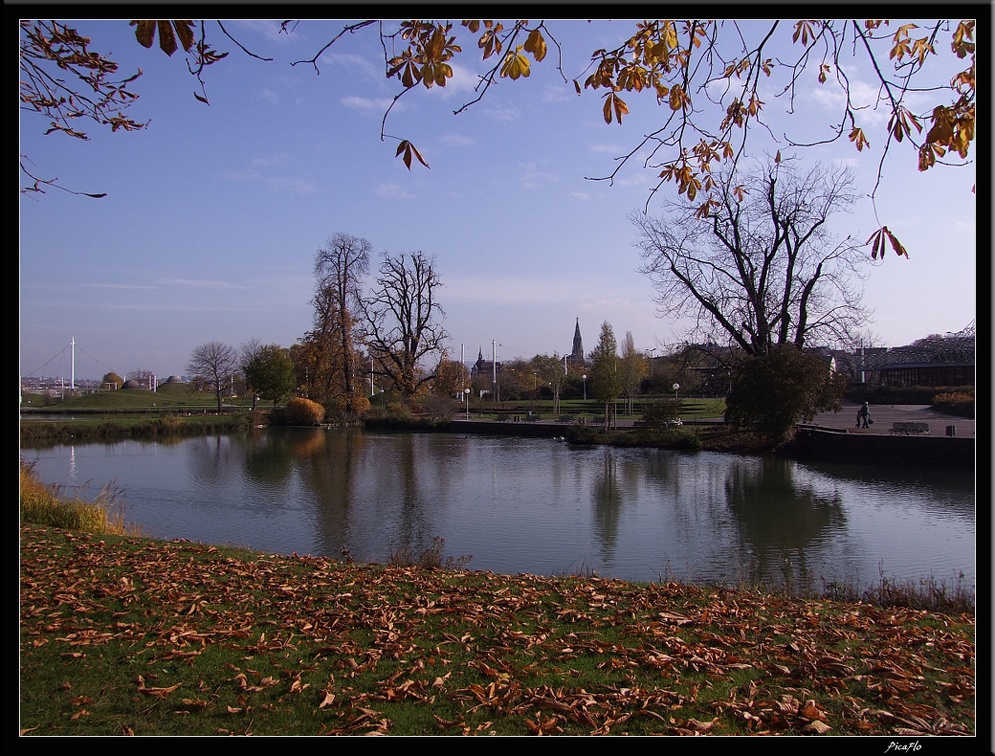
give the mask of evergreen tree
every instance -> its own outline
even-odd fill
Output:
[[[611,325],[606,321],[602,325],[599,340],[591,355],[592,364],[591,387],[594,398],[603,403],[605,408],[605,430],[610,427],[611,410],[614,400],[618,398],[622,392],[623,388],[617,344]]]

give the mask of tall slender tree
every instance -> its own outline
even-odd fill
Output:
[[[350,413],[362,393],[362,382],[359,378],[359,334],[357,317],[363,281],[368,272],[372,246],[370,241],[338,232],[316,251],[314,268],[316,281],[315,297],[312,301],[314,308],[314,327],[302,340],[308,344],[309,380],[316,389],[316,395],[311,397],[329,406],[335,405]],[[309,379],[313,371],[313,382]]]
[[[598,401],[604,404],[605,412],[604,426],[606,430],[611,426],[612,405],[622,392],[623,388],[617,342],[611,325],[606,320],[602,325],[598,342],[591,354],[592,367],[591,384],[591,389],[594,396]]]
[[[629,404],[628,413],[633,414],[633,399],[638,392],[643,379],[647,373],[647,363],[645,357],[636,350],[632,333],[627,331],[622,346],[621,357],[619,362],[620,382]]]

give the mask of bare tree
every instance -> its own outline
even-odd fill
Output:
[[[214,390],[217,401],[218,412],[222,412],[222,394],[225,386],[230,384],[239,362],[239,354],[235,348],[219,341],[212,341],[195,348],[192,353],[187,367],[188,371],[196,377],[204,379]]]
[[[154,383],[155,376],[150,370],[137,368],[126,373],[128,381],[133,381],[139,384],[149,390],[155,390],[156,387]]]
[[[691,317],[699,334],[710,338],[723,331],[729,341],[751,355],[766,355],[777,345],[788,344],[801,348],[820,338],[825,343],[845,343],[851,333],[868,319],[855,282],[863,277],[860,268],[866,261],[852,235],[840,241],[828,231],[829,218],[853,204],[852,177],[848,169],[818,166],[803,174],[789,161],[774,160],[737,185],[726,177],[720,184],[720,202],[707,217],[688,201],[671,202],[661,219],[639,214],[631,216],[639,231],[645,273],[652,279],[659,313],[672,318]]]
[[[358,362],[356,346],[358,338],[358,314],[361,297],[360,288],[368,271],[372,245],[368,240],[338,232],[316,251],[315,262],[316,292],[312,303],[315,309],[314,328],[304,337],[311,345],[321,383],[324,402],[341,395],[346,398],[345,407],[352,407],[351,399],[359,391],[361,383],[356,379]]]
[[[420,386],[435,377],[433,373],[419,371],[420,360],[434,353],[443,353],[443,342],[448,336],[441,323],[444,312],[436,300],[437,289],[443,285],[434,267],[434,260],[420,251],[409,255],[384,255],[373,292],[360,302],[364,323],[366,342],[376,365],[375,372],[394,384],[405,402],[409,402]]]

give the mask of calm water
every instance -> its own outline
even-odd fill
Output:
[[[509,573],[563,574],[577,572],[628,579],[813,584],[840,580],[866,588],[884,575],[901,580],[930,577],[951,583],[963,572],[966,587],[975,588],[975,487],[972,473],[841,465],[806,465],[780,459],[636,449],[576,448],[552,440],[432,434],[392,434],[296,429],[265,429],[242,435],[211,436],[166,443],[128,442],[20,450],[44,480],[90,498],[109,483],[127,518],[149,536],[245,546],[268,552],[339,556],[346,547],[355,559],[382,561],[400,547],[417,554],[442,536],[447,556],[472,556],[468,568]]]

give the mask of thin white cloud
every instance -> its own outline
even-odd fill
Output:
[[[545,103],[559,103],[573,98],[577,96],[572,84],[564,84],[560,83],[559,85],[548,85],[544,88],[542,98]]]
[[[342,98],[340,101],[343,106],[349,109],[365,114],[373,114],[381,116],[391,104],[392,98],[370,98],[351,95]],[[398,112],[403,110],[403,104],[399,101],[394,107],[392,112]]]
[[[167,279],[161,279],[160,283],[165,286],[173,286],[182,288],[199,289],[215,289],[242,290],[250,288],[243,285],[228,281],[204,279],[169,278]]]
[[[855,80],[849,82],[849,94],[851,103],[856,109],[856,118],[865,124],[876,126],[884,126],[890,118],[884,103],[879,103],[879,89],[865,82]],[[846,92],[839,86],[832,83],[816,84],[801,88],[802,96],[829,111],[832,115],[842,114],[846,101]]]
[[[342,65],[342,66],[357,70],[365,77],[379,82],[383,81],[383,69],[375,64],[371,59],[366,58],[350,53],[341,52],[333,50],[322,55],[319,61],[319,66],[326,64]]]
[[[156,290],[158,287],[146,285],[122,284],[114,283],[87,283],[80,285],[84,288],[111,289],[112,290]]]
[[[310,180],[285,176],[281,177],[267,176],[257,171],[243,171],[223,174],[223,177],[230,180],[251,183],[261,183],[274,192],[283,193],[308,194],[313,193],[317,186]]]
[[[286,45],[294,42],[290,34],[281,31],[281,22],[277,20],[261,19],[240,19],[224,22],[231,32],[237,27],[241,27],[245,30],[263,36],[268,44],[279,44]]]
[[[494,120],[505,122],[512,122],[517,121],[520,117],[520,111],[515,106],[507,105],[509,106],[498,107],[490,106],[485,109],[485,114]]]
[[[272,104],[278,104],[281,100],[280,95],[274,90],[270,88],[264,88],[259,93],[260,98]]]
[[[253,158],[250,161],[251,165],[261,167],[267,167],[277,165],[281,166],[287,164],[290,156],[285,152],[281,152],[270,156]]]
[[[643,307],[647,301],[633,296],[633,292],[625,287],[614,284],[606,284],[601,276],[584,279],[565,277],[551,277],[547,274],[541,277],[531,277],[527,275],[467,277],[447,277],[445,284],[445,296],[447,300],[472,302],[483,305],[525,305],[532,304],[546,306],[556,303],[567,303],[574,307],[580,302],[621,303],[631,307],[634,299]]]
[[[445,145],[459,147],[470,147],[477,144],[476,140],[473,139],[464,135],[451,132],[448,132],[442,136],[440,141]]]
[[[309,194],[315,191],[316,186],[313,181],[291,177],[261,177],[262,182],[273,191],[281,193]]]
[[[382,197],[389,198],[410,200],[417,197],[400,185],[391,183],[380,185],[377,190],[377,194]]]
[[[526,163],[520,164],[522,170],[520,176],[520,180],[523,186],[528,189],[539,189],[558,179],[556,175],[543,169],[538,163],[531,161]]]
[[[624,151],[617,144],[611,143],[588,143],[588,150],[593,153],[600,154],[609,154],[615,156],[623,153]]]

